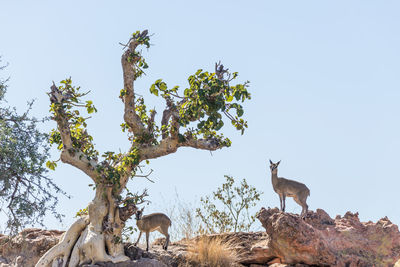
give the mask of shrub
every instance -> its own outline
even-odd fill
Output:
[[[225,175],[226,181],[217,191],[213,192],[211,197],[209,196],[200,199],[201,205],[203,207],[196,209],[196,215],[201,219],[202,224],[199,230],[199,234],[216,233],[244,231],[249,231],[251,226],[255,220],[255,216],[249,214],[249,209],[255,206],[260,199],[261,192],[256,190],[255,188],[247,184],[247,180],[243,179],[240,184],[240,187],[234,185],[235,179],[231,176]],[[222,205],[222,209],[218,209],[218,205]]]
[[[236,252],[232,243],[228,241],[225,241],[218,237],[212,238],[204,236],[193,242],[188,246],[188,253],[186,257],[187,262],[185,266],[195,266],[230,267],[237,265],[238,256]]]

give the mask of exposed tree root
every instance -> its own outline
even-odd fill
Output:
[[[99,187],[96,191],[96,196],[92,202],[88,205],[88,216],[85,216],[76,221],[64,235],[61,241],[42,256],[36,265],[38,267],[62,266],[75,267],[85,263],[108,262],[122,262],[130,259],[124,253],[124,249],[121,240],[121,234],[122,230],[125,225],[124,221],[120,219],[120,210],[113,199],[111,193],[112,188],[107,188],[106,193],[106,197],[104,197],[103,190]],[[131,216],[131,209],[123,209],[123,218]]]
[[[62,267],[65,267],[71,252],[72,247],[74,246],[82,231],[88,225],[89,221],[87,215],[77,220],[69,229],[63,236],[59,243],[53,247],[48,251],[44,254],[35,266],[36,267],[43,267],[52,266],[54,261],[58,262],[62,262]]]
[[[129,258],[124,255],[122,243],[118,243],[114,244],[110,242],[106,242],[113,245],[116,247],[111,246],[113,251],[112,256],[108,255],[105,247],[107,235],[97,232],[91,224],[88,224],[88,218],[87,216],[76,221],[64,235],[59,243],[44,254],[35,266],[36,267],[41,267],[62,266],[75,267],[84,263],[108,262],[110,261],[115,263],[129,260]]]

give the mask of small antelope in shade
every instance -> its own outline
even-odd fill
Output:
[[[137,211],[136,214],[137,226],[140,231],[138,239],[135,244],[136,247],[142,235],[142,231],[146,233],[146,251],[150,250],[149,249],[149,233],[157,230],[166,237],[166,241],[164,245],[163,244],[163,249],[166,250],[168,246],[170,237],[167,229],[171,226],[171,221],[168,216],[162,213],[154,213],[147,215],[143,216],[143,208]]]
[[[284,213],[285,209],[285,204],[286,196],[291,197],[302,207],[301,217],[304,218],[308,210],[308,206],[306,202],[307,198],[310,194],[310,191],[305,184],[292,180],[287,179],[282,177],[278,177],[278,166],[281,162],[274,163],[269,159],[270,164],[272,184],[274,190],[279,196],[281,209]]]

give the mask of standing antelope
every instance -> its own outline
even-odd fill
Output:
[[[166,237],[166,241],[164,245],[163,244],[163,249],[166,250],[168,246],[170,237],[168,231],[169,226],[171,225],[171,221],[168,216],[162,213],[154,213],[147,215],[143,216],[143,208],[136,212],[137,227],[139,228],[140,232],[138,239],[134,245],[137,246],[143,232],[147,233],[146,234],[146,252],[149,248],[149,233],[157,230]]]
[[[281,209],[284,213],[285,209],[285,202],[286,196],[291,197],[302,207],[301,217],[304,218],[308,210],[308,206],[306,202],[307,198],[310,194],[310,191],[305,184],[295,181],[284,178],[277,175],[278,169],[277,169],[280,162],[274,163],[269,159],[270,164],[272,184],[274,190],[279,196]]]

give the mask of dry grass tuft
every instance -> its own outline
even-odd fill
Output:
[[[214,238],[201,237],[198,239],[193,241],[188,247],[188,252],[186,257],[187,261],[187,266],[193,266],[216,267],[224,267],[241,266],[237,264],[238,257],[237,250],[236,252],[233,245],[230,241],[225,241],[218,237]]]

